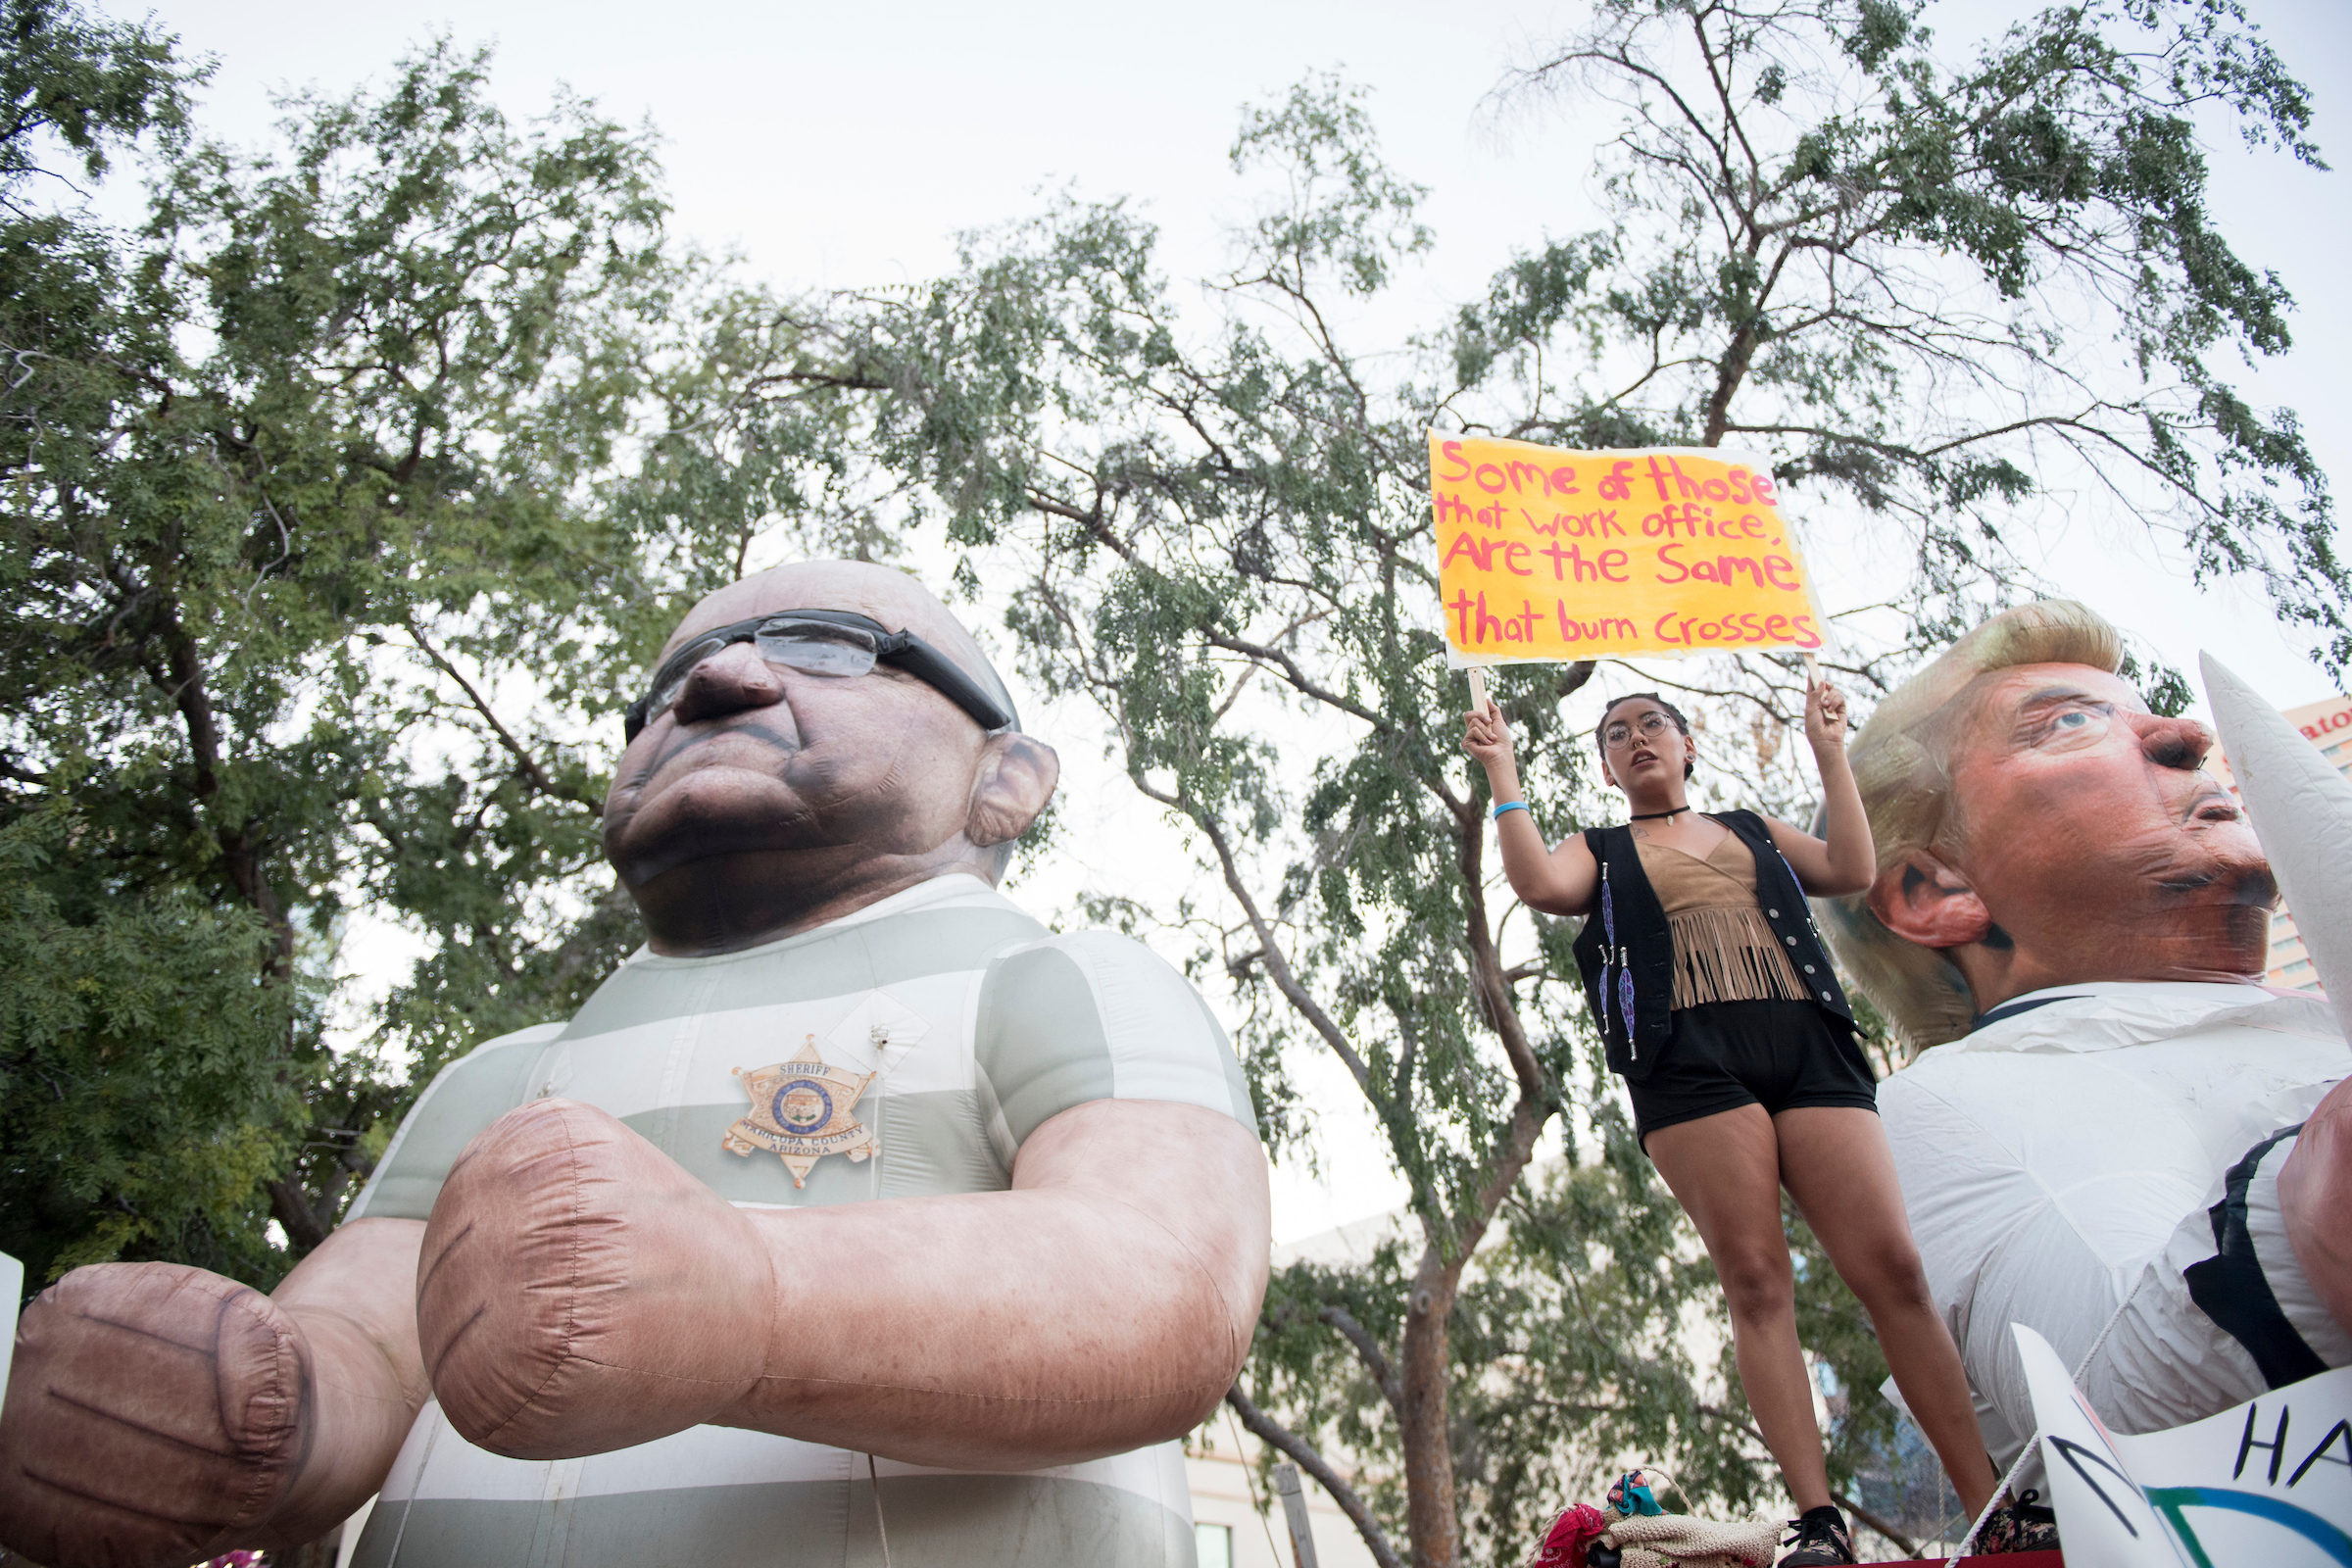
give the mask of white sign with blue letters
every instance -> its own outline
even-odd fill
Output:
[[[2352,1367],[2331,1369],[2186,1426],[2133,1437],[2110,1432],[2076,1388],[2056,1352],[2033,1330],[2013,1324],[2034,1404],[2042,1453],[2069,1568],[2144,1568],[2175,1561],[2182,1568],[2285,1568],[2300,1564],[2352,1566]]]

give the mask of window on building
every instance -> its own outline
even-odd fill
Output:
[[[1233,1568],[1232,1530],[1230,1526],[1199,1522],[1196,1526],[1197,1557],[1199,1568]]]

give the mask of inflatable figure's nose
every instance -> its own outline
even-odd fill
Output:
[[[2213,732],[2194,720],[2151,715],[2132,715],[2132,721],[2138,733],[2143,755],[2161,766],[2192,771],[2199,767],[2214,744]]]
[[[751,642],[732,644],[692,666],[672,707],[675,723],[682,725],[727,716],[739,711],[773,706],[785,698],[785,683],[775,666],[762,657]]]

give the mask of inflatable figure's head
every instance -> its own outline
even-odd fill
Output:
[[[995,881],[1008,863],[1012,844],[1046,808],[1059,773],[1054,751],[1020,732],[1007,690],[969,634],[933,596],[902,571],[858,562],[808,562],[760,573],[708,596],[685,617],[628,713],[629,736],[605,806],[605,851],[642,912],[657,952],[721,952],[810,926],[939,874],[965,870]]]
[[[2079,604],[2053,600],[2009,611],[1970,632],[1882,703],[1850,754],[1877,843],[1879,876],[1866,894],[1820,905],[1833,947],[1845,968],[1916,1049],[1965,1035],[1977,1014],[2011,997],[2051,985],[2103,980],[2244,979],[2262,971],[2275,883],[2254,833],[2225,789],[2200,767],[2213,737],[2195,721],[2158,716],[2117,672],[2123,650],[2115,628]]]

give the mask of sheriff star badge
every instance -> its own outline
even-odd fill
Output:
[[[844,1153],[854,1162],[862,1162],[878,1151],[877,1139],[850,1111],[876,1074],[856,1074],[822,1062],[812,1034],[801,1052],[790,1061],[749,1070],[732,1070],[751,1100],[751,1113],[735,1121],[722,1137],[722,1149],[738,1154],[751,1154],[763,1150],[778,1153],[798,1188],[805,1188],[807,1174],[821,1156]]]

